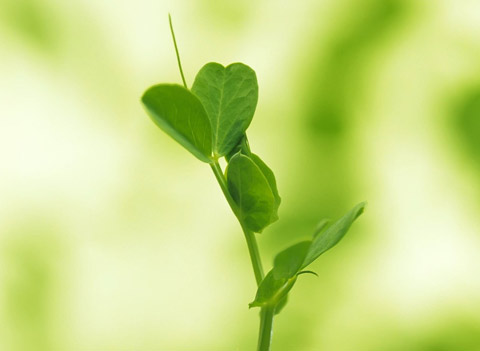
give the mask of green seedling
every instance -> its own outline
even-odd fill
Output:
[[[198,73],[191,89],[187,87],[170,16],[168,17],[183,86],[175,84],[158,84],[147,89],[141,100],[154,123],[201,161],[209,164],[228,203],[239,222],[246,240],[258,289],[254,299],[248,306],[261,308],[260,325],[257,351],[270,351],[274,316],[279,313],[286,304],[288,296],[300,275],[314,272],[305,269],[320,256],[339,242],[345,235],[354,221],[363,213],[365,206],[363,202],[357,205],[341,218],[332,224],[327,220],[322,220],[314,231],[311,239],[294,244],[276,255],[272,268],[265,276],[255,236],[278,219],[278,209],[281,202],[274,173],[257,155],[251,152],[246,133],[254,114],[258,99],[258,85],[255,71],[243,63],[234,63],[225,67],[218,63],[207,63]],[[225,173],[218,162],[223,156],[227,160]]]

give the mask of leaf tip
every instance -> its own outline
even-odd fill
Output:
[[[362,214],[363,214],[368,204],[368,202],[367,201],[363,201],[356,205],[357,209],[355,218],[356,218]]]

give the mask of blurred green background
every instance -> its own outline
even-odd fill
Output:
[[[362,199],[370,205],[342,244],[313,264],[320,277],[302,276],[285,310],[276,320],[273,351],[480,351],[480,2],[476,0],[334,0],[308,1],[210,0],[188,1],[0,0],[0,351],[71,351],[239,351],[255,349],[259,311],[246,308],[254,296],[255,285],[243,237],[209,169],[156,128],[143,110],[138,98],[147,87],[158,82],[180,82],[166,15],[171,11],[188,84],[205,62],[245,62],[257,71],[260,89],[259,105],[249,132],[251,146],[275,171],[283,201],[279,220],[258,237],[267,270],[275,253],[289,244],[310,236],[319,218],[337,218]]]

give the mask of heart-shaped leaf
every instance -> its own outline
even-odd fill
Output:
[[[211,162],[212,146],[212,135],[210,123],[204,108],[199,99],[188,90],[179,85],[161,84],[153,86],[146,91],[142,97],[142,101],[152,120],[165,132],[178,142],[199,159],[204,162]]]
[[[297,274],[300,270],[304,261],[312,241],[303,241],[292,246],[284,250],[275,256],[274,262],[273,273],[276,279],[285,278],[290,278]]]
[[[265,277],[258,288],[255,299],[252,303],[249,304],[249,307],[261,307],[266,305],[275,306],[282,302],[295,283],[297,277],[296,275],[290,279],[284,278],[277,279],[274,275],[272,269]]]
[[[347,232],[354,221],[363,213],[366,203],[364,202],[358,204],[341,218],[314,238],[303,263],[302,268],[306,267],[315,260],[322,254],[337,244],[344,236]]]
[[[281,198],[279,194],[276,181],[275,176],[273,172],[257,155],[252,153],[250,157],[260,169],[267,180],[274,196],[275,201],[274,202],[274,207],[270,221],[272,223],[279,219],[278,214],[278,210],[281,202]]]
[[[239,153],[232,157],[227,167],[226,174],[228,190],[238,207],[239,212],[238,214],[242,222],[251,230],[255,232],[260,232],[270,223],[274,207],[275,199],[269,184],[259,167],[247,156]]]
[[[211,63],[205,65],[198,73],[192,87],[192,91],[201,101],[207,113],[212,127],[213,143],[213,153],[218,157],[227,155],[239,141],[251,122],[255,111],[258,99],[258,85],[255,72],[249,67],[241,63],[235,63],[225,67],[218,63]]]

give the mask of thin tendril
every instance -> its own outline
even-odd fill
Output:
[[[171,16],[169,13],[169,21],[171,33],[175,49],[177,60],[183,84],[187,90],[188,89],[184,75],[182,67],[179,53],[176,40],[172,22]]]

